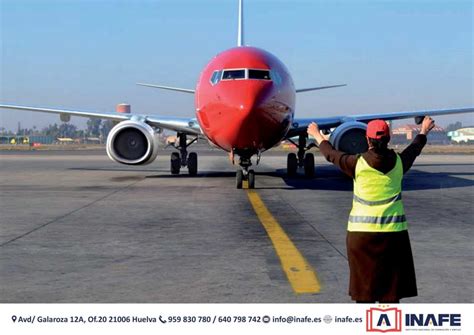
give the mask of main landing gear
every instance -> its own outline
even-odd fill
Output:
[[[307,139],[307,135],[302,133],[299,137],[298,144],[297,144],[290,140],[289,141],[296,145],[298,148],[297,154],[293,153],[289,153],[287,159],[287,175],[290,177],[294,177],[297,173],[298,167],[303,167],[304,171],[305,177],[310,178],[314,177],[315,171],[315,166],[314,155],[311,153],[305,153],[316,145],[313,143],[306,147]]]
[[[243,181],[247,181],[249,190],[250,189],[254,189],[255,187],[255,173],[253,169],[249,169],[249,168],[252,164],[251,162],[251,158],[247,156],[240,156],[239,161],[240,168],[236,172],[236,188],[238,189],[242,189],[243,183]]]
[[[196,152],[191,152],[188,156],[187,148],[195,142],[197,141],[197,137],[189,143],[187,143],[187,138],[186,134],[178,133],[179,145],[175,147],[180,151],[171,153],[171,164],[170,166],[172,175],[179,175],[181,167],[188,167],[189,176],[193,176],[197,175],[198,167],[198,158]]]

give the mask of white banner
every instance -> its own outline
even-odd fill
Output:
[[[140,334],[241,334],[246,332],[264,334],[291,334],[296,331],[300,334],[406,334],[423,332],[425,334],[474,334],[472,304],[466,304],[337,304],[1,304],[0,309],[0,327],[2,334],[101,334],[121,331]]]

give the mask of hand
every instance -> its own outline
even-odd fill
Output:
[[[321,134],[319,127],[316,122],[313,122],[308,126],[307,131],[308,135],[312,136],[316,141],[318,144],[318,145],[323,141],[328,139],[328,137]]]
[[[420,134],[427,135],[435,126],[435,121],[430,117],[429,116],[425,116],[422,123]]]
[[[309,135],[315,138],[320,134],[319,126],[314,122],[313,122],[308,126],[307,131],[308,135]]]

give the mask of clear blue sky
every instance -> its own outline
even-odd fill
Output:
[[[237,16],[237,0],[167,1],[87,1],[83,0],[43,1],[1,0],[1,101],[7,103],[86,110],[111,111],[118,102],[129,102],[135,112],[174,116],[194,116],[193,95],[136,87],[135,82],[145,82],[193,88],[201,70],[215,54],[236,44]],[[246,44],[263,48],[273,53],[283,61],[290,70],[297,87],[346,83],[348,87],[297,95],[297,117],[324,116],[466,106],[473,105],[473,5],[471,1],[451,0],[361,1],[246,0],[245,5]],[[16,111],[1,113],[0,125],[15,130],[19,120],[24,127],[43,126],[59,120],[57,116]],[[459,119],[465,124],[474,124],[472,115],[437,119],[441,125]],[[86,122],[74,117],[73,123],[83,126]]]

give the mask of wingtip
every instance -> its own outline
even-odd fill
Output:
[[[295,90],[297,94],[298,93],[306,92],[310,91],[321,90],[325,89],[336,88],[346,86],[349,84],[338,84],[336,85],[331,85],[315,87],[306,88],[298,89]]]

